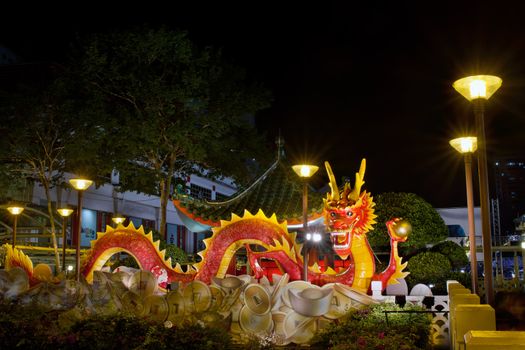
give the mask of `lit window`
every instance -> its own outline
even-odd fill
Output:
[[[207,200],[211,200],[211,190],[194,184],[190,184],[190,190],[191,196],[197,199]]]

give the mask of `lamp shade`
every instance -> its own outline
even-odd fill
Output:
[[[85,190],[91,186],[93,182],[92,180],[83,179],[79,178],[69,179],[70,184],[71,184],[76,190],[81,191]]]
[[[11,206],[6,209],[13,215],[17,215],[21,214],[24,210],[24,208],[23,207],[15,206]]]
[[[470,101],[475,99],[482,98],[487,100],[499,89],[502,84],[502,79],[496,76],[488,75],[477,75],[463,78],[458,80],[453,83],[453,88],[457,91],[468,100]]]
[[[68,208],[59,208],[61,209],[57,209],[57,211],[62,217],[66,217],[70,216],[73,212],[75,210]]]
[[[119,224],[123,223],[126,219],[126,218],[120,215],[115,215],[117,216],[112,217],[112,219],[111,219],[114,223]]]
[[[449,141],[450,145],[459,152],[463,154],[476,152],[477,148],[477,137],[460,137]]]
[[[301,177],[308,178],[315,174],[318,171],[319,167],[314,165],[300,164],[301,165],[296,165],[292,166],[292,168],[297,175]]]

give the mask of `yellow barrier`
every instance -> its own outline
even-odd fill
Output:
[[[459,294],[455,292],[459,290],[455,290],[449,297],[449,312],[450,310],[449,319],[449,326],[450,344],[454,344],[455,340],[453,331],[455,322],[455,308],[459,305],[465,304],[469,304],[480,305],[480,299],[478,295],[474,294]]]
[[[471,330],[465,334],[464,339],[466,347],[466,350],[497,350],[501,349],[508,350],[521,350],[525,349],[525,331],[489,331]]]
[[[491,306],[486,304],[478,305],[461,304],[456,306],[454,312],[454,320],[453,337],[454,341],[453,346],[454,350],[464,349],[465,342],[464,340],[464,336],[468,331],[475,330],[483,330],[496,331],[496,322],[495,311]]]
[[[450,293],[450,290],[456,288],[465,288],[462,284],[456,281],[449,281],[451,280],[447,281],[447,293]]]

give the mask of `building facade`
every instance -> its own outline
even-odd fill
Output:
[[[108,183],[98,187],[92,186],[83,193],[82,215],[81,248],[89,248],[91,240],[96,239],[96,233],[105,231],[107,225],[113,226],[112,217],[119,213],[126,218],[125,224],[132,222],[135,227],[143,226],[145,230],[155,230],[160,231],[160,197],[134,192],[116,192],[114,185]],[[200,251],[202,248],[200,243],[204,237],[204,233],[193,233],[184,225],[174,207],[172,201],[168,201],[167,210],[166,237],[167,243],[176,245],[191,254]],[[195,175],[186,178],[186,182],[184,190],[191,197],[213,200],[228,197],[235,192],[235,187],[231,180],[227,179],[223,181],[213,181]],[[61,198],[62,206],[76,207],[78,199],[76,191],[70,188],[61,190]],[[43,188],[35,183],[32,198],[32,203],[39,206],[47,206],[47,202]],[[52,191],[52,202],[57,202],[57,191]],[[75,238],[68,237],[68,243],[75,243]],[[74,176],[73,174],[66,174],[66,181]],[[69,225],[75,225],[74,218],[69,221]]]

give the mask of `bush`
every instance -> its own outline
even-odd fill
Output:
[[[451,264],[453,269],[457,270],[465,267],[469,264],[469,260],[466,253],[465,249],[460,246],[454,242],[450,241],[444,241],[432,247],[430,251],[440,253],[448,258]]]
[[[172,264],[178,263],[182,264],[183,263],[187,263],[188,261],[187,253],[182,249],[172,244],[167,244],[165,250],[165,257],[166,259],[171,258]]]
[[[384,303],[357,310],[352,310],[337,323],[332,323],[325,329],[315,335],[311,342],[312,348],[317,349],[335,349],[339,350],[348,349],[381,349],[385,350],[394,349],[425,349],[429,345],[431,326],[431,319],[427,313],[404,313],[388,314],[388,325],[384,311],[420,311],[425,309],[418,306],[408,305],[402,308],[395,304]]]
[[[374,225],[374,230],[369,233],[369,242],[376,252],[378,247],[387,247],[389,244],[389,238],[385,223],[396,216],[407,220],[411,223],[413,231],[406,242],[401,244],[402,247],[408,247],[419,248],[424,247],[428,244],[439,242],[448,237],[448,230],[443,220],[436,210],[430,204],[420,197],[412,193],[383,193],[373,197],[376,203],[375,210],[377,224]]]
[[[179,326],[166,325],[123,314],[103,315],[94,315],[88,316],[69,327],[60,327],[59,319],[62,312],[58,311],[50,311],[34,305],[23,306],[12,303],[0,305],[0,349],[29,348],[39,349],[44,348],[81,350],[86,349],[209,349],[217,350],[228,349],[232,346],[230,335],[222,329],[210,326],[203,327],[197,323],[189,323]]]
[[[50,336],[57,335],[60,331],[58,327],[57,316],[59,312],[40,307],[36,305],[31,305],[24,307],[18,305],[14,303],[8,303],[0,302],[0,349],[7,349],[22,348],[31,349],[48,348]]]
[[[433,294],[446,294],[446,280],[451,271],[451,265],[449,259],[441,253],[431,252],[423,252],[414,256],[408,260],[408,271],[411,273],[405,278],[410,289],[418,283],[428,284],[434,284]]]

